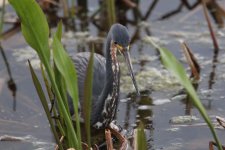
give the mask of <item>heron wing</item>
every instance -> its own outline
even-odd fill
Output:
[[[105,64],[106,62],[104,57],[100,55],[95,53],[94,55],[93,74],[93,81],[92,100],[92,107],[95,107],[95,105],[97,102],[98,98],[102,91],[105,83],[105,77],[106,71]],[[78,82],[79,94],[79,100],[81,104],[80,105],[82,106],[84,95],[84,85],[86,74],[86,72],[90,56],[91,53],[89,52],[81,52],[83,53],[79,53],[73,56],[72,57],[73,62],[74,62],[77,73]]]

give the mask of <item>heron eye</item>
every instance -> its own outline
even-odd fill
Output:
[[[119,43],[115,42],[113,43],[117,45]]]

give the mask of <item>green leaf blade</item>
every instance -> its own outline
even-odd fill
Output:
[[[60,34],[61,30],[60,24],[57,31],[53,39],[53,45],[52,43],[53,49],[53,56],[54,62],[62,76],[63,76],[69,95],[72,97],[73,105],[75,111],[76,123],[76,127],[78,143],[77,142],[78,149],[81,149],[81,141],[80,124],[78,110],[78,105],[79,101],[78,94],[77,76],[75,68],[73,63],[71,59],[64,49],[58,38],[61,33]]]
[[[49,33],[49,29],[46,18],[44,14],[38,4],[33,0],[9,0],[10,4],[13,6],[19,17],[21,21],[21,26],[22,32],[27,42],[32,48],[36,50],[40,58],[42,59],[46,58],[49,62],[50,56],[49,46],[48,41]]]
[[[61,41],[62,35],[62,22],[61,20],[58,24],[58,27],[56,33],[56,37],[57,37],[59,41]]]
[[[149,41],[160,53],[161,59],[165,67],[178,79],[180,83],[186,90],[191,97],[193,99],[191,99],[193,103],[200,113],[210,129],[213,136],[220,150],[222,150],[221,144],[217,136],[212,123],[206,111],[199,98],[190,81],[183,67],[177,60],[175,57],[168,49],[159,47],[159,46],[150,39]]]
[[[58,145],[60,149],[61,150],[63,149],[62,145],[58,137],[58,135],[55,128],[55,125],[52,120],[50,112],[49,113],[48,103],[42,88],[40,82],[37,77],[37,76],[34,71],[32,66],[28,60],[29,67],[30,69],[30,71],[32,78],[34,84],[40,100],[44,109],[49,122],[54,136]]]
[[[30,46],[36,50],[41,61],[44,65],[47,74],[52,86],[52,88],[56,97],[57,102],[59,110],[60,110],[61,114],[60,114],[62,122],[70,132],[70,136],[67,136],[68,140],[72,141],[70,147],[77,148],[75,149],[80,149],[78,145],[78,141],[75,132],[70,115],[66,110],[65,106],[62,99],[62,95],[60,94],[59,89],[55,81],[55,77],[54,72],[51,66],[50,59],[50,51],[48,42],[49,30],[48,24],[45,16],[41,9],[35,0],[11,0],[9,1],[12,6],[13,6],[21,20],[21,26],[23,34],[26,40]]]
[[[84,104],[82,109],[84,114],[84,119],[86,131],[87,139],[89,148],[91,145],[91,140],[90,123],[91,116],[92,100],[92,91],[93,75],[93,70],[94,56],[94,52],[92,51],[90,56],[88,65],[87,69],[86,74],[84,85]]]

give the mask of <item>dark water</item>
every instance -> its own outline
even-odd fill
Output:
[[[139,26],[127,25],[132,36],[138,28],[139,36],[131,46],[131,55],[138,84],[142,92],[145,91],[139,103],[135,103],[133,99],[127,99],[129,93],[134,91],[126,72],[122,72],[121,83],[121,100],[117,116],[117,124],[127,130],[128,134],[131,134],[138,120],[142,120],[145,124],[149,149],[184,150],[204,150],[208,148],[208,142],[213,140],[211,133],[198,112],[195,108],[188,108],[185,99],[173,99],[174,95],[178,94],[181,88],[173,77],[169,73],[165,71],[158,58],[157,53],[152,47],[142,40],[151,33],[154,39],[172,51],[175,56],[188,68],[187,64],[182,54],[180,46],[180,40],[184,40],[193,51],[201,67],[201,79],[197,90],[200,98],[213,122],[215,122],[215,116],[225,117],[225,90],[224,86],[225,78],[225,42],[225,30],[215,28],[220,47],[219,55],[215,55],[207,26],[201,8],[197,8],[191,16],[186,8],[180,13],[165,21],[156,21],[161,15],[170,10],[175,8],[179,1],[175,0],[169,2],[160,1],[150,17],[144,22],[139,23]],[[0,60],[0,136],[5,135],[15,136],[23,138],[25,142],[0,142],[0,149],[54,149],[53,138],[45,115],[34,88],[26,60],[31,59],[33,64],[38,64],[37,59],[33,52],[27,45],[19,32],[10,38],[2,42],[5,54],[9,63],[13,78],[17,86],[16,101],[16,111],[13,110],[13,99],[11,91],[7,87],[7,82],[9,78],[3,59]],[[90,32],[86,35],[78,33],[68,32],[64,34],[63,43],[71,54],[77,53],[75,49],[83,50],[89,48],[88,44],[97,36],[101,34],[97,28],[90,22],[88,28]],[[200,119],[187,124],[177,125],[170,123],[170,119],[175,116],[189,115],[190,114],[195,116]],[[144,0],[140,4],[141,11],[144,15],[151,1]],[[222,143],[225,136],[224,130],[216,129]],[[90,10],[95,10],[98,6],[97,2],[89,2]],[[133,15],[131,9],[127,13],[127,17],[132,19]],[[101,47],[102,41],[100,38],[100,44],[96,44]],[[40,70],[36,69],[40,77]],[[190,73],[189,68],[186,72]]]

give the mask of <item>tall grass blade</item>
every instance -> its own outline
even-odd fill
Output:
[[[33,0],[9,0],[9,1],[16,11],[21,21],[21,26],[22,32],[27,42],[32,48],[36,50],[41,60],[45,59],[44,58],[48,61],[50,60],[50,54],[48,41],[49,35],[49,29],[46,18],[44,14],[38,4]]]
[[[58,27],[56,33],[55,33],[57,38],[58,38],[59,41],[61,41],[62,35],[62,22],[61,20],[58,24]]]
[[[54,65],[54,69],[55,79],[57,85],[59,89],[59,91],[61,95],[65,105],[65,107],[69,115],[69,107],[67,99],[67,91],[66,84],[64,78],[60,72],[56,65]],[[60,41],[61,41],[62,35],[62,22],[61,20],[58,24],[58,28],[55,34],[56,34],[56,35],[59,40]]]
[[[94,59],[93,61],[94,56],[94,52],[92,50],[92,53],[91,53],[87,69],[86,74],[84,85],[84,104],[82,110],[82,111],[84,114],[84,119],[86,131],[88,145],[90,148],[91,144],[91,138],[90,125],[92,102],[92,89],[93,73],[93,67]]]
[[[59,91],[62,97],[63,102],[65,106],[67,112],[69,115],[69,107],[68,103],[67,98],[66,84],[64,79],[62,75],[56,65],[54,65],[54,69],[55,79],[57,86],[59,89]]]
[[[64,78],[69,95],[72,97],[74,110],[75,110],[76,123],[76,127],[78,142],[78,149],[81,149],[81,139],[80,128],[80,124],[78,110],[78,104],[79,102],[78,93],[77,76],[75,68],[73,63],[71,59],[64,49],[57,36],[58,35],[55,35],[53,41],[52,48],[53,46],[53,58],[56,65],[59,71],[62,75]],[[60,29],[60,23],[58,29]],[[59,30],[56,32],[60,32]]]
[[[48,103],[43,91],[43,90],[39,81],[34,71],[32,66],[31,65],[29,60],[28,62],[31,74],[33,81],[34,84],[40,100],[41,100],[42,105],[44,109],[50,124],[53,134],[60,149],[60,150],[64,150],[63,149],[62,145],[58,137],[58,135],[55,128],[54,122],[52,120],[50,112],[49,113]]]
[[[55,117],[57,115],[57,111],[55,105],[56,100],[52,92],[51,87],[49,83],[45,72],[42,64],[41,63],[41,68],[42,76],[44,80],[45,84],[45,86],[47,90],[48,95],[51,102],[52,108],[51,108],[54,114]],[[64,129],[61,124],[60,119],[61,118],[55,120],[55,121],[57,125],[57,128],[58,126],[60,132],[62,136],[65,136],[65,132]]]
[[[185,71],[183,67],[177,60],[174,56],[168,49],[160,47],[150,39],[149,38],[149,42],[160,52],[161,59],[165,67],[178,79],[180,83],[187,91],[190,96],[193,103],[200,113],[210,129],[213,136],[216,142],[219,146],[219,149],[222,150],[221,144],[217,136],[212,123],[201,102],[188,77],[187,76]]]
[[[115,23],[116,21],[115,5],[115,1],[113,0],[106,0],[108,1],[104,1],[106,2],[107,10],[109,27]]]
[[[41,65],[41,70],[42,76],[44,80],[46,89],[50,100],[53,100],[54,98],[54,96],[51,89],[51,85],[49,83],[45,73],[43,65],[41,63],[40,67]]]

